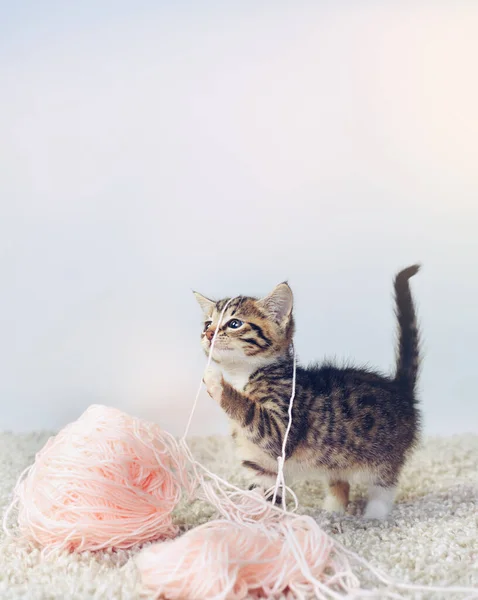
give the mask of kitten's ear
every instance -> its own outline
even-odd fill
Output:
[[[257,302],[263,308],[280,324],[290,317],[293,307],[293,296],[292,291],[288,284],[285,282],[276,286],[272,292]]]
[[[205,316],[209,316],[212,312],[213,309],[216,303],[197,292],[193,292],[195,297],[199,304]]]

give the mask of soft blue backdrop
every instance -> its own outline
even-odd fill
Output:
[[[105,402],[158,421],[176,434],[182,431],[204,365],[198,341],[201,313],[191,293],[192,287],[207,295],[262,294],[287,277],[296,295],[297,349],[303,361],[333,355],[388,368],[393,364],[395,326],[391,296],[392,277],[397,268],[419,260],[425,267],[413,284],[424,332],[425,359],[421,391],[428,433],[478,431],[477,368],[478,308],[478,79],[475,75],[478,50],[478,4],[466,2],[264,2],[103,2],[61,3],[45,1],[0,3],[0,429],[59,428],[93,402]],[[224,431],[225,419],[208,397],[202,397],[195,422],[195,432]]]

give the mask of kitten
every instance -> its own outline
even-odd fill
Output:
[[[357,479],[369,483],[369,497],[365,512],[365,517],[382,519],[387,516],[393,504],[398,477],[407,455],[417,442],[420,419],[415,393],[419,364],[419,334],[408,280],[420,270],[416,265],[400,271],[394,281],[398,325],[397,369],[393,376],[385,376],[369,370],[349,367],[341,368],[328,363],[306,367],[297,366],[293,419],[286,450],[285,475],[289,478],[312,471],[325,478],[328,488],[324,508],[336,512],[344,512],[349,499],[350,480]],[[214,346],[212,368],[206,372],[204,381],[211,397],[218,402],[231,420],[232,431],[242,463],[253,483],[267,489],[274,485],[277,472],[277,457],[281,455],[283,436],[288,423],[288,411],[292,387],[293,361],[291,349],[294,328],[292,291],[287,283],[282,283],[263,299],[242,296],[232,299],[225,312]],[[221,314],[229,298],[215,302],[195,292],[205,318],[201,344],[207,355]]]

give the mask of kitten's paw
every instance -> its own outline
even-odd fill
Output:
[[[267,501],[272,503],[274,500],[274,496],[273,491],[268,490],[258,484],[254,483],[248,487],[249,491],[256,491],[266,499]],[[280,506],[282,503],[282,496],[278,493],[275,499],[275,506]]]
[[[383,520],[387,518],[393,506],[395,495],[395,487],[391,487],[371,486],[369,494],[369,499],[363,516],[367,519]]]
[[[223,387],[223,377],[221,372],[214,368],[210,368],[205,371],[203,379],[208,393],[216,402],[220,403],[222,397]]]
[[[332,494],[328,494],[325,498],[323,504],[323,509],[328,512],[340,514],[345,514],[345,506],[337,497]]]
[[[379,520],[383,520],[387,518],[390,512],[391,506],[386,502],[382,500],[377,499],[373,499],[368,502],[364,514],[364,518],[369,519]]]

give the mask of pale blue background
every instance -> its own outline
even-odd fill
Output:
[[[157,421],[174,433],[181,433],[205,362],[199,347],[200,311],[191,293],[192,287],[208,295],[262,294],[287,277],[296,295],[297,350],[304,361],[332,354],[389,369],[393,362],[394,321],[391,294],[392,275],[400,267],[419,260],[425,268],[412,283],[424,331],[425,361],[421,389],[427,433],[478,432],[477,367],[478,307],[478,85],[476,76],[478,4],[467,2],[136,2],[56,2],[40,1],[0,3],[0,429],[56,428],[73,419],[92,402],[104,402]],[[195,421],[195,433],[224,431],[225,419],[209,398],[203,397]]]

